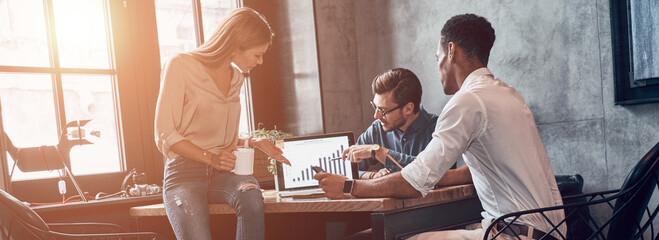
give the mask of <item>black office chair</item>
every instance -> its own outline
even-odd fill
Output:
[[[659,212],[659,204],[655,201],[650,207],[648,204],[659,183],[659,141],[636,165],[629,174],[620,189],[568,196],[563,198],[565,205],[523,211],[506,214],[494,220],[492,224],[485,230],[484,240],[495,239],[502,233],[515,233],[512,224],[521,224],[518,220],[522,215],[536,214],[543,217],[553,227],[547,234],[557,234],[559,239],[573,239],[556,230],[561,226],[565,226],[569,221],[581,220],[585,228],[593,232],[588,237],[578,239],[609,239],[613,240],[624,239],[659,239],[659,232],[655,232],[653,221]],[[588,214],[584,214],[590,206],[608,206],[612,211],[611,216],[600,224]],[[552,222],[545,213],[553,210],[565,210],[565,218],[557,222]],[[493,230],[498,223],[503,223],[504,227],[496,230],[496,234]],[[585,199],[585,201],[579,201],[575,203],[567,203],[576,199]],[[539,239],[551,239],[545,235]]]
[[[158,239],[157,233],[147,232],[126,233],[119,225],[104,223],[55,223],[47,224],[37,213],[9,194],[0,189],[0,239],[138,239]],[[55,231],[57,229],[71,229],[67,232]],[[99,233],[99,231],[104,231],[104,233]]]

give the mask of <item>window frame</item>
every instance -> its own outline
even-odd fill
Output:
[[[113,98],[115,104],[114,108],[115,122],[118,122],[118,111],[117,102],[116,73],[112,42],[112,32],[110,28],[108,0],[102,0],[104,6],[103,13],[106,20],[105,25],[107,47],[109,64],[106,69],[90,68],[71,68],[61,67],[60,58],[54,13],[53,0],[43,0],[43,14],[45,25],[46,44],[48,49],[48,53],[49,67],[42,67],[26,66],[0,65],[0,73],[13,73],[18,74],[25,73],[34,74],[36,73],[49,74],[51,78],[56,125],[56,136],[61,136],[63,132],[67,131],[65,127],[67,123],[66,116],[66,111],[64,99],[63,80],[63,75],[70,74],[99,75],[111,77]],[[119,172],[125,172],[125,159],[122,146],[119,143],[119,164],[120,168]],[[41,179],[13,180],[11,182],[26,181],[37,181]],[[122,138],[121,131],[117,125],[117,137]],[[69,162],[69,168],[72,170]]]
[[[121,168],[119,172],[75,176],[83,191],[91,193],[104,192],[112,193],[120,190],[121,183],[128,170],[135,168],[139,172],[145,172],[149,183],[161,184],[163,164],[162,160],[153,140],[153,119],[159,86],[160,63],[155,20],[155,4],[151,1],[105,0],[105,12],[107,16],[108,42],[111,57],[109,69],[91,69],[61,68],[56,58],[57,50],[54,28],[52,0],[43,0],[45,18],[49,19],[46,25],[47,36],[50,52],[51,67],[0,66],[0,72],[25,73],[49,73],[53,77],[55,105],[57,117],[58,135],[64,130],[66,118],[63,110],[62,81],[62,74],[97,74],[112,75],[115,106],[115,115],[119,140],[120,164]],[[23,201],[32,202],[55,202],[62,201],[57,189],[57,178],[11,181],[7,186],[10,193]],[[69,181],[67,192],[69,196],[77,192]]]
[[[659,84],[655,84],[659,81],[659,78],[650,78],[639,81],[632,81],[633,77],[633,52],[631,30],[632,25],[629,11],[630,11],[630,0],[621,1],[615,0],[610,0],[611,37],[612,43],[613,76],[614,84],[615,105],[628,105],[655,102],[659,101]],[[653,83],[644,86],[632,87],[632,82]]]

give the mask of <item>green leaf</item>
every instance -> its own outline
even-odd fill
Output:
[[[267,139],[274,142],[277,140],[293,137],[295,136],[291,133],[285,132],[277,130],[276,124],[273,129],[269,130],[262,127],[263,123],[259,123],[257,129],[252,131],[250,134],[251,137],[258,138],[262,138]],[[269,172],[275,175],[277,174],[276,165],[276,160],[272,159],[273,158],[268,157],[270,164],[267,168]]]

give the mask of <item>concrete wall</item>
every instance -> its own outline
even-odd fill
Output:
[[[492,51],[489,67],[495,76],[515,87],[523,95],[534,114],[543,141],[556,174],[581,174],[585,179],[585,192],[619,188],[627,174],[640,157],[659,141],[659,103],[630,106],[614,106],[609,7],[609,0],[570,0],[548,1],[507,0],[487,1],[465,0],[423,0],[405,1],[383,0],[354,1],[350,0],[316,0],[315,4],[320,68],[324,110],[325,132],[350,130],[359,135],[372,121],[372,110],[367,101],[372,98],[370,83],[376,74],[393,67],[408,67],[420,77],[424,90],[422,103],[429,112],[439,113],[450,97],[443,94],[437,71],[437,63],[434,55],[442,26],[451,16],[464,13],[473,13],[484,16],[493,24],[497,38]]]
[[[318,134],[323,132],[322,105],[320,94],[319,74],[314,16],[314,5],[312,0],[278,0],[274,1],[244,0],[244,5],[252,8],[263,14],[270,23],[276,35],[268,54],[264,55],[264,64],[250,72],[254,127],[259,128],[271,129],[275,128],[298,136]]]
[[[342,0],[336,1],[328,0],[314,1],[317,37],[318,61],[323,104],[323,115],[325,132],[350,131],[357,133],[366,129],[362,115],[363,110],[368,112],[368,108],[362,109],[363,96],[361,89],[365,81],[360,81],[359,75],[357,45],[355,34],[355,16],[351,0]]]

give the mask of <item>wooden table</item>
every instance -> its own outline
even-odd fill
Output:
[[[426,197],[407,199],[383,198],[368,198],[337,200],[330,200],[324,197],[303,199],[295,198],[267,197],[264,202],[264,209],[266,214],[291,213],[370,213],[370,220],[374,239],[391,239],[427,231],[448,228],[479,220],[482,209],[472,184],[439,188],[431,191]],[[156,204],[145,206],[133,207],[130,211],[130,215],[137,218],[143,217],[166,216],[163,204]],[[235,214],[234,210],[226,204],[210,204],[209,209],[211,214]]]

